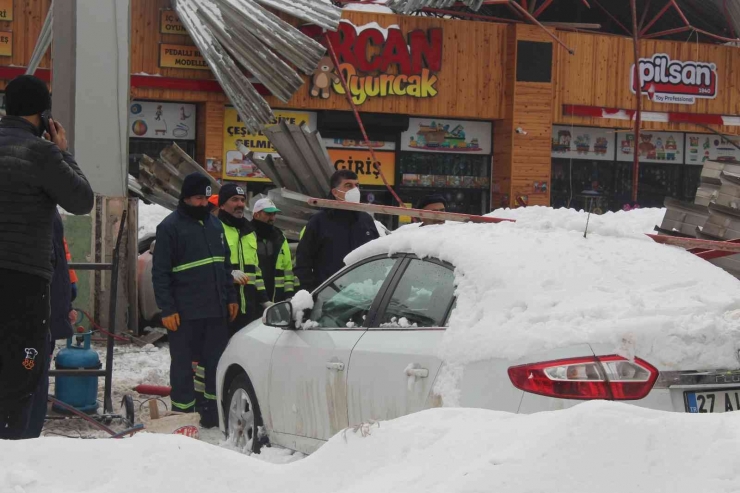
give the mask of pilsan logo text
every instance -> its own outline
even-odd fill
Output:
[[[717,96],[718,77],[715,63],[671,60],[668,54],[656,54],[648,59],[640,59],[638,71],[641,83],[642,93],[655,102],[675,104],[694,104],[696,98],[713,99]],[[636,93],[637,87],[634,75],[634,64],[630,71],[631,82],[630,87],[632,92]]]

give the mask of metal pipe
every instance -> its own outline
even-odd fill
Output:
[[[670,0],[667,3],[658,13],[640,32],[641,35],[644,35],[673,5]]]
[[[61,370],[49,370],[49,376],[52,377],[103,377],[107,375],[107,369],[100,370],[86,369],[63,369]]]
[[[639,172],[639,153],[640,131],[642,104],[642,83],[639,70],[639,32],[637,28],[637,17],[636,0],[631,0],[631,5],[633,28],[634,74],[634,80],[636,85],[637,105],[634,130],[634,153],[632,191],[632,201],[636,203],[638,194]]]
[[[552,4],[553,0],[545,0],[545,1],[539,8],[538,7],[532,15],[536,18],[545,10]]]
[[[525,17],[545,31],[549,36],[568,51],[571,55],[575,55],[575,51],[571,49],[566,45],[556,36],[551,32],[543,25],[531,14],[526,10],[521,7],[516,1],[510,0],[510,5],[512,5],[522,13]]]
[[[110,270],[111,270],[113,265],[110,263],[69,263],[68,265],[70,269],[84,271]]]
[[[651,6],[652,0],[647,0],[647,4],[645,5],[639,26],[639,28],[641,31],[645,23],[650,6]]]
[[[53,0],[50,4],[48,12],[41,30],[36,44],[27,67],[26,75],[32,75],[34,74],[52,42],[53,22]]]
[[[459,11],[455,11],[443,9],[431,8],[423,8],[422,12],[436,13],[464,18],[475,19],[494,22],[509,23],[516,23],[518,24],[524,22],[519,20],[496,17]]]
[[[632,36],[632,32],[628,29],[606,9],[602,6],[599,0],[592,0],[594,4],[598,6],[605,14],[623,30],[630,36]]]
[[[118,278],[120,263],[120,250],[127,219],[128,210],[124,208],[122,215],[113,255],[111,280],[109,312],[109,329],[107,344],[105,375],[104,406],[104,413],[113,413],[112,396],[112,376],[114,357],[113,357],[115,342],[114,336],[116,332]]]

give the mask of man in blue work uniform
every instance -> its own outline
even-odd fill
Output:
[[[198,172],[187,176],[183,182],[178,209],[167,217],[157,228],[152,274],[156,300],[162,312],[163,323],[168,330],[171,356],[170,378],[172,390],[171,399],[173,410],[181,412],[201,412],[201,427],[210,428],[218,425],[215,375],[219,359],[228,342],[227,322],[236,318],[238,307],[229,260],[230,252],[221,223],[209,213],[208,200],[212,193],[210,181]],[[196,381],[194,386],[192,363],[195,357],[203,369],[204,382]],[[199,383],[204,386],[203,401],[196,406],[196,388]]]

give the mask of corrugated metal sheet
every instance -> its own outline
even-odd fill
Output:
[[[390,0],[388,6],[396,12],[406,14],[425,8],[437,8],[444,9],[452,7],[457,3],[461,3],[471,9],[476,11],[479,10],[483,3],[483,0],[464,0],[460,1],[452,0]]]

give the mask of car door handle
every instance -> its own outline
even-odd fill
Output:
[[[338,371],[343,371],[345,366],[344,363],[340,362],[335,362],[331,361],[326,364],[327,369]]]
[[[421,378],[427,378],[429,374],[429,373],[428,369],[422,368],[409,368],[411,367],[407,368],[405,372],[408,377]]]

